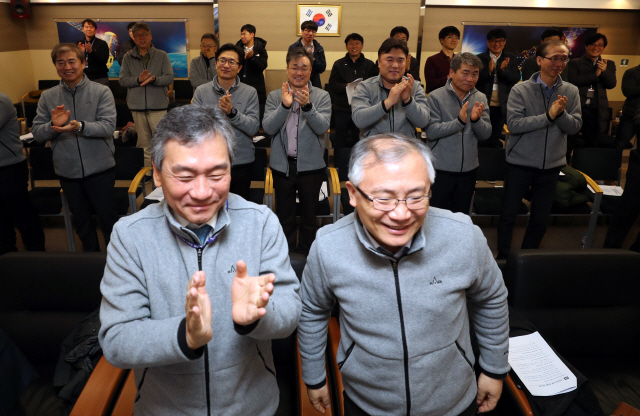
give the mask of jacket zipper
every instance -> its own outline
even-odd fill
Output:
[[[208,347],[205,344],[204,351],[205,383],[206,387],[205,391],[206,393],[207,415],[211,416],[211,409],[210,386],[209,361]],[[202,272],[202,255],[203,247],[197,248],[198,266],[198,270]]]
[[[542,169],[544,169],[546,164],[547,141],[548,139],[548,131],[549,127],[547,125],[545,133],[545,143],[544,147],[543,160]],[[541,84],[541,88],[543,96],[543,103],[545,104],[545,108],[548,113],[548,109],[549,103],[550,98],[549,97],[545,103],[544,98],[546,94]]]
[[[462,155],[461,161],[461,165],[460,172],[464,171],[463,170],[464,162],[464,130],[466,127],[466,123],[462,130],[461,137],[461,146],[462,152],[461,157]],[[461,102],[459,102],[460,106],[461,109],[463,105],[463,103]],[[463,122],[467,123],[467,120],[463,120]]]
[[[411,406],[411,398],[409,380],[408,355],[408,349],[406,337],[400,289],[397,262],[391,261],[392,268],[393,268],[396,291],[397,302],[398,304],[399,314],[403,348],[404,370],[405,381],[406,401],[406,415],[410,416]]]
[[[76,129],[75,133],[76,141],[80,159],[82,172],[82,177],[84,178],[85,177],[85,173],[82,155],[79,143],[78,131]],[[77,118],[76,104],[75,101],[75,92],[70,92],[72,96],[73,105],[74,109],[74,118]]]

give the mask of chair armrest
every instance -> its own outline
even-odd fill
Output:
[[[505,380],[505,383],[507,387],[511,392],[516,399],[519,405],[525,416],[534,416],[533,412],[526,396],[524,392],[516,386],[516,385],[510,374],[509,374]]]
[[[341,194],[341,190],[339,177],[337,171],[335,167],[328,167],[331,180],[331,184],[329,186],[331,187],[330,192],[330,194],[335,195],[339,195]]]
[[[621,402],[618,406],[613,413],[613,416],[640,416],[640,410],[637,409],[624,402]]]
[[[588,184],[593,190],[595,194],[603,194],[602,190],[597,183],[586,174],[578,170],[584,177]]]
[[[306,385],[302,379],[301,360],[298,341],[296,339],[297,351],[297,366],[299,387],[298,390],[299,396],[300,416],[317,416],[321,414],[314,408],[309,399]],[[325,416],[332,416],[332,409],[331,407],[325,410]]]
[[[119,392],[118,390],[122,382],[130,371],[117,368],[108,363],[104,357],[102,357],[91,374],[72,410],[70,416],[103,416],[109,405]]]
[[[138,188],[139,187],[142,180],[148,171],[149,172],[152,168],[150,167],[144,167],[137,173],[132,182],[128,190],[128,194],[132,194],[135,195],[137,187]]]
[[[26,118],[22,117],[17,119],[20,127],[20,135],[23,135],[27,133],[27,122]]]
[[[336,317],[331,317],[329,323],[329,340],[332,352],[334,358],[333,363],[337,394],[340,407],[340,414],[344,415],[344,406],[343,393],[344,389],[340,371],[337,361],[337,354],[341,336],[339,325],[338,321]]]
[[[117,402],[110,416],[131,416],[133,413],[133,407],[136,395],[137,395],[137,389],[135,384],[134,373],[133,371],[130,371],[128,376],[126,380]]]

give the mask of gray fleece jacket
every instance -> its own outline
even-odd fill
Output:
[[[416,137],[416,128],[423,128],[429,124],[430,116],[425,94],[419,82],[414,82],[410,103],[405,106],[401,98],[391,109],[385,109],[381,102],[388,98],[389,91],[383,86],[381,76],[380,75],[366,79],[359,83],[353,95],[351,105],[353,121],[360,130],[360,137],[362,138],[381,133],[395,132],[404,134],[409,137]]]
[[[172,66],[167,53],[152,46],[148,51],[150,55],[150,59],[147,66],[145,67],[143,63],[142,56],[136,46],[132,51],[124,56],[119,81],[121,86],[128,88],[127,99],[128,108],[132,111],[159,111],[167,109],[169,102],[167,95],[168,89],[174,79]],[[144,86],[140,86],[138,79],[140,75],[146,68],[152,75],[156,77],[155,81]]]
[[[203,57],[202,53],[197,57],[192,59],[190,64],[189,75],[189,80],[195,91],[196,88],[213,80],[213,79],[217,74],[215,63],[215,59],[213,57],[210,61],[210,64],[207,68],[206,62],[207,58]]]
[[[435,157],[435,169],[450,172],[467,172],[479,167],[477,145],[478,140],[485,140],[489,138],[492,131],[489,112],[489,106],[485,95],[474,88],[470,92],[470,94],[463,103],[451,87],[451,79],[449,79],[445,86],[432,91],[427,97],[427,101],[430,112],[430,121],[426,131],[428,143]],[[486,104],[482,115],[476,122],[471,121],[471,113],[476,102]],[[459,115],[461,108],[468,101],[467,120],[460,120]]]
[[[357,217],[357,212],[319,230],[310,252],[302,281],[301,295],[303,304],[298,330],[303,380],[309,386],[319,386],[325,379],[325,350],[328,322],[334,303],[339,302],[341,337],[337,358],[345,390],[356,405],[371,415],[401,415],[454,416],[466,409],[476,397],[477,386],[473,368],[474,358],[470,341],[470,321],[477,334],[481,352],[479,363],[485,373],[496,376],[508,373],[508,320],[507,293],[502,276],[480,229],[467,216],[431,207],[428,212],[424,224],[415,236],[407,254],[398,260],[373,247]]]
[[[329,93],[319,88],[313,87],[309,82],[309,102],[313,105],[309,111],[300,110],[298,128],[297,144],[298,148],[297,167],[298,172],[322,169],[326,167],[324,160],[324,146],[323,135],[329,130],[331,115],[331,103]],[[272,140],[270,158],[270,167],[274,170],[289,175],[289,165],[287,159],[287,145],[288,141],[286,129],[287,119],[291,111],[282,105],[282,89],[272,91],[268,96],[265,107],[265,112],[262,124],[265,132],[274,136]]]
[[[237,110],[237,113],[232,112],[228,117],[233,129],[236,140],[236,151],[233,165],[240,165],[250,163],[254,161],[254,152],[253,137],[258,131],[260,126],[258,97],[255,88],[240,82],[240,78],[236,76],[236,79],[229,91],[233,108]],[[198,87],[195,92],[193,98],[193,104],[207,105],[217,107],[220,98],[225,95],[226,91],[218,84],[218,76],[216,75],[212,81]]]
[[[19,140],[20,128],[17,119],[17,112],[10,98],[0,91],[0,167],[16,164],[26,159],[23,149],[23,143]]]
[[[111,90],[106,86],[90,81],[85,75],[74,91],[61,81],[59,85],[43,92],[38,103],[37,114],[33,123],[32,132],[35,140],[41,143],[51,140],[51,145],[55,172],[60,176],[72,179],[79,179],[93,174],[102,172],[115,166],[113,136],[116,125],[116,111],[114,99]],[[65,109],[70,111],[69,120],[82,121],[83,125],[81,132],[73,131],[60,134],[55,132],[52,128],[51,119],[51,111],[60,105],[65,105]]]
[[[581,129],[582,121],[580,99],[577,87],[570,83],[562,81],[560,77],[560,84],[548,99],[543,85],[535,81],[541,72],[537,72],[528,80],[518,84],[512,88],[507,104],[507,124],[510,134],[505,146],[506,152],[506,161],[511,164],[540,169],[551,169],[566,165],[567,135],[576,134]],[[548,111],[553,103],[557,100],[558,95],[566,96],[568,100],[565,111],[552,121],[548,115]]]
[[[210,393],[210,415],[273,415],[278,405],[279,395],[271,349],[271,339],[287,337],[295,328],[301,309],[298,280],[290,265],[286,241],[277,218],[269,209],[246,201],[237,195],[229,194],[226,204],[219,210],[216,224],[203,249],[195,233],[178,224],[165,202],[153,205],[133,215],[124,218],[115,225],[108,249],[107,263],[101,286],[103,297],[100,313],[101,325],[99,339],[107,361],[120,368],[133,368],[139,397],[134,404],[134,414],[142,416],[207,415],[207,393]],[[235,326],[231,316],[230,288],[235,272],[236,262],[241,259],[246,262],[250,277],[272,272],[276,275],[275,288],[266,309],[268,313],[255,324],[247,327]],[[206,345],[195,351],[188,348],[185,336],[185,299],[189,280],[199,268],[199,260],[206,275],[206,289],[211,302],[213,339]],[[209,368],[208,386],[204,369]]]

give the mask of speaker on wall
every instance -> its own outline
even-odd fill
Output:
[[[27,19],[31,17],[31,12],[28,0],[10,0],[10,5],[12,14],[15,19]]]

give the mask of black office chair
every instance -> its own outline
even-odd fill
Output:
[[[573,150],[572,167],[584,173],[597,182],[605,181],[605,183],[619,186],[621,181],[622,149],[596,148],[582,148]],[[607,195],[603,195],[600,205],[600,214],[610,215],[614,213],[619,203],[619,197]],[[587,194],[593,203],[595,196],[594,192],[588,192]]]
[[[351,152],[351,148],[334,148],[334,165],[337,171],[340,184],[341,193],[340,194],[340,200],[342,207],[342,212],[341,216],[345,216],[354,212],[354,207],[351,206],[349,202],[349,195],[346,186],[342,184],[349,180],[348,179],[349,160]]]

